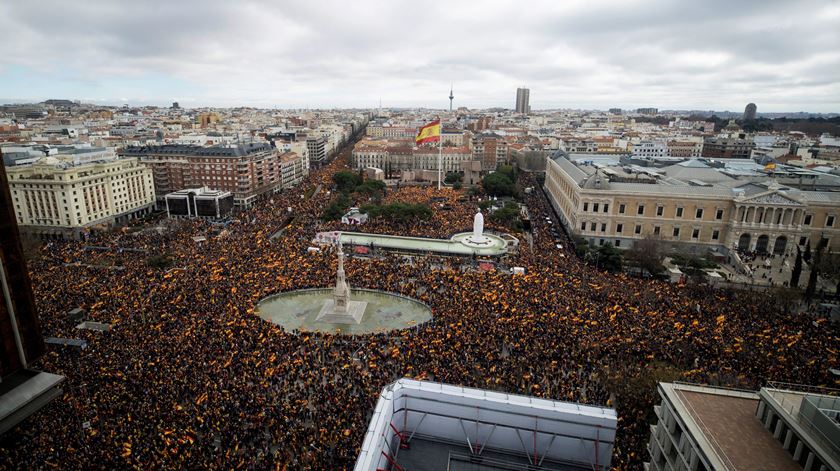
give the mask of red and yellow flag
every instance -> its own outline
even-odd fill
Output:
[[[438,142],[440,138],[441,131],[440,120],[435,120],[424,126],[420,128],[415,140],[417,145],[429,142]]]

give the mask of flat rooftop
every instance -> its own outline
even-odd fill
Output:
[[[465,446],[416,437],[412,440],[410,449],[400,449],[396,456],[396,462],[406,470],[415,471],[437,471],[441,470],[458,471],[580,471],[586,470],[591,471],[592,467],[587,467],[558,463],[546,460],[537,466],[530,465],[528,458],[524,456],[491,450],[483,451],[479,457],[471,457],[469,448]]]
[[[724,462],[731,463],[730,469],[760,469],[766,471],[801,471],[801,467],[792,458],[755,415],[759,401],[758,397],[753,398],[724,394],[716,390],[707,393],[687,390],[680,387],[674,391],[681,401],[688,406],[688,413]]]

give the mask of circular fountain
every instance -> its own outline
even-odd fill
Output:
[[[281,326],[288,331],[313,332],[354,335],[359,335],[392,331],[408,328],[424,323],[432,318],[431,309],[421,302],[401,295],[379,291],[362,289],[351,290],[346,280],[344,268],[344,253],[339,243],[336,283],[334,289],[307,289],[282,293],[265,298],[258,303],[255,311],[261,318]]]
[[[335,322],[331,319],[318,319],[325,305],[333,300],[334,290],[323,288],[291,291],[270,296],[260,301],[255,311],[261,318],[281,326],[287,331],[316,332],[350,335],[360,335],[385,332],[410,328],[424,323],[432,319],[431,309],[425,304],[413,299],[396,294],[373,290],[359,289],[351,289],[350,296],[354,301],[367,303],[359,322]]]

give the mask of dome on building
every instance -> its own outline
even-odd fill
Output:
[[[609,179],[599,168],[596,172],[585,179],[582,184],[582,188],[587,189],[606,190],[610,189]]]

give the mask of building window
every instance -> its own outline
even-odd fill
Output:
[[[827,217],[826,222],[826,227],[833,227],[835,219],[835,216],[831,215]]]
[[[602,223],[601,226],[601,232],[605,232],[606,230],[606,225],[607,227],[606,223]]]
[[[678,218],[682,218],[683,216],[683,208],[681,207],[677,207],[676,210],[676,217]]]
[[[664,212],[664,206],[660,206],[662,205],[656,207],[656,215],[658,216],[662,216]]]
[[[634,232],[637,235],[641,233],[641,225],[635,225]]]
[[[721,209],[717,209],[716,212],[715,219],[718,220],[722,220],[723,216],[723,210]]]
[[[700,230],[701,229],[695,228],[694,228],[692,232],[692,238],[695,239],[699,238]]]
[[[661,227],[659,226],[654,226],[654,229],[653,234],[656,236],[660,235],[661,229]]]
[[[712,240],[718,240],[719,238],[719,230],[714,230],[712,236]]]
[[[594,222],[593,221],[590,225],[590,231],[594,231],[593,232],[596,230],[597,224]]]
[[[588,202],[584,202],[583,205],[583,210],[584,212],[588,211]]]
[[[620,204],[619,207],[619,214],[624,214],[625,212],[626,205],[624,204]]]
[[[798,245],[803,246],[805,246],[807,243],[807,237],[803,236],[801,237],[800,237]]]
[[[812,215],[808,214],[806,214],[804,218],[804,220],[803,224],[806,225],[811,225]]]
[[[599,203],[593,203],[593,212],[598,212],[599,210]]]
[[[644,211],[645,209],[644,205],[639,204],[638,207],[637,214],[640,215],[644,215]]]
[[[606,213],[608,212],[609,203],[605,203],[603,207],[603,212]]]
[[[673,230],[673,234],[672,232],[673,237],[678,238],[680,233],[680,228],[678,227],[674,227]]]
[[[604,239],[599,239],[599,246],[603,246],[604,244]]]
[[[703,216],[703,209],[701,208],[697,208],[695,217],[700,220]]]
[[[615,247],[620,247],[621,245],[621,240],[617,239],[616,239],[615,243]]]

